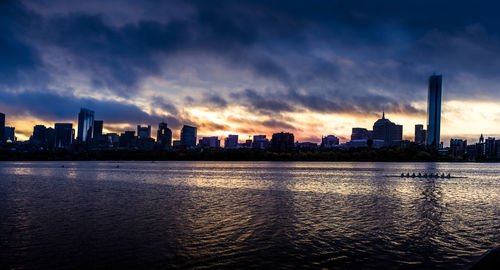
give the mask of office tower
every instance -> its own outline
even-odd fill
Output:
[[[104,135],[103,134],[104,139],[104,143],[107,144],[108,144],[108,146],[116,147],[119,146],[120,142],[120,137],[118,134],[114,133],[108,133]]]
[[[55,137],[54,141],[55,147],[60,148],[64,148],[68,147],[73,143],[74,133],[73,124],[71,123],[55,123]]]
[[[33,133],[31,137],[30,138],[30,142],[35,145],[45,145],[47,142],[47,128],[43,125],[35,125],[33,129]]]
[[[93,136],[94,122],[94,111],[87,109],[83,108],[82,107],[78,116],[78,135],[77,139],[79,143],[88,143],[92,140]]]
[[[383,113],[382,118],[378,120],[374,123],[372,136],[374,140],[383,140],[385,146],[390,146],[402,141],[402,125],[397,125],[389,120],[385,118],[385,113]]]
[[[125,147],[130,147],[135,145],[136,143],[135,131],[126,131],[123,133],[121,133],[120,138],[120,146]]]
[[[484,150],[485,148],[484,154],[486,158],[492,158],[496,157],[496,151],[495,142],[496,142],[495,138],[489,137],[485,140],[484,145]]]
[[[95,120],[94,123],[93,133],[93,137],[94,139],[98,139],[103,136],[102,130],[103,132],[103,120]]]
[[[193,148],[196,146],[197,132],[197,128],[192,126],[184,125],[181,131],[180,137],[181,145],[182,146],[186,148]]]
[[[225,147],[227,149],[234,149],[238,148],[238,135],[228,135],[228,136],[225,140],[224,148]]]
[[[168,128],[167,123],[162,122],[159,125],[157,133],[157,142],[164,148],[170,148],[172,145],[172,131]]]
[[[255,149],[259,149],[263,150],[268,148],[269,146],[269,141],[266,137],[266,135],[254,135],[253,140],[252,147]]]
[[[51,127],[50,127],[46,129],[46,140],[48,148],[53,148],[55,145],[55,129]],[[72,129],[72,133],[71,142],[73,142],[74,133],[74,129]]]
[[[5,142],[9,141],[14,142],[15,140],[15,128],[13,127],[7,127],[7,126],[5,127],[4,140]]]
[[[199,146],[203,148],[219,148],[220,146],[220,139],[219,141],[218,137],[215,136],[213,137],[203,137],[203,138],[199,140]]]
[[[461,156],[464,155],[467,147],[467,140],[457,139],[451,139],[450,142],[450,154],[455,157]]]
[[[427,138],[427,145],[438,148],[440,143],[440,126],[441,110],[442,88],[442,75],[433,75],[429,77],[428,98],[428,102],[427,115],[428,119]]]
[[[370,131],[365,128],[352,128],[351,140],[366,140],[371,139],[372,134],[371,133]]]
[[[177,149],[182,147],[181,142],[180,140],[174,140],[172,143],[173,148]]]
[[[321,147],[324,148],[329,148],[334,147],[338,145],[339,145],[339,138],[333,135],[329,135],[327,136],[322,138]]]
[[[5,140],[5,114],[1,113],[0,114],[0,144],[4,142]]]
[[[414,138],[415,143],[423,145],[426,141],[426,130],[425,130],[423,125],[422,124],[418,124],[416,125],[415,126],[415,140]]]
[[[140,126],[142,125],[137,125],[137,133],[138,139],[147,139],[151,138],[151,127],[150,125],[142,127]]]
[[[280,132],[281,133],[276,133],[272,135],[271,146],[272,149],[276,151],[288,151],[293,150],[294,146],[294,136],[292,133],[288,133]]]

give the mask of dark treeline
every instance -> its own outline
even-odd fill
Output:
[[[456,161],[458,160],[446,155],[440,155],[438,151],[432,149],[416,148],[385,148],[381,149],[355,149],[338,151],[298,151],[280,152],[253,150],[249,149],[206,151],[154,151],[132,150],[87,151],[76,153],[63,150],[57,151],[40,151],[30,152],[0,151],[0,160],[5,161],[47,161],[56,160],[61,161],[66,160],[70,161],[89,160],[101,160],[105,161],[110,160],[177,160],[206,161],[396,161]]]

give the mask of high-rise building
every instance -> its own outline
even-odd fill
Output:
[[[180,137],[181,145],[182,146],[186,148],[193,148],[196,146],[197,132],[197,128],[192,126],[184,125],[181,131]]]
[[[485,140],[484,145],[484,150],[485,148],[484,154],[486,158],[492,158],[496,157],[496,150],[495,143],[496,141],[494,137],[489,137]]]
[[[71,123],[55,123],[55,143],[54,141],[55,147],[62,148],[68,147],[73,143],[74,133],[73,124]]]
[[[5,127],[4,140],[5,142],[9,141],[14,142],[15,140],[15,127],[7,127],[7,126]]]
[[[451,139],[450,142],[450,154],[455,157],[461,156],[464,155],[467,148],[467,140],[457,139]]]
[[[103,128],[103,120],[95,120],[94,123],[93,133],[93,137],[94,139],[98,139],[102,137],[103,133],[102,134]]]
[[[382,118],[378,120],[374,123],[373,130],[373,140],[383,140],[385,146],[389,146],[394,145],[402,141],[402,125],[398,125],[385,118],[385,113],[383,113]]]
[[[50,127],[46,129],[46,135],[47,147],[49,148],[53,148],[55,145],[55,129],[51,127]],[[72,142],[74,139],[74,129],[72,129]]]
[[[87,143],[91,141],[93,137],[94,123],[94,111],[88,109],[82,108],[81,109],[78,116],[78,135],[77,139],[79,143]]]
[[[157,140],[158,144],[162,146],[164,148],[170,148],[172,145],[172,131],[168,128],[167,123],[162,122],[159,125],[157,133]]]
[[[260,149],[263,150],[268,148],[269,146],[269,141],[266,137],[266,135],[254,135],[252,144],[252,148],[256,149]]]
[[[5,140],[5,114],[1,113],[0,114],[0,144],[4,142]]]
[[[46,145],[47,143],[47,128],[43,125],[35,125],[33,129],[33,133],[31,137],[30,138],[30,142],[35,145]]]
[[[272,135],[271,146],[272,149],[276,151],[288,151],[293,150],[294,146],[294,136],[292,133],[288,133],[280,132],[281,133],[276,133]]]
[[[422,124],[418,124],[416,125],[415,126],[415,143],[423,145],[426,141],[426,130],[425,130],[423,125]]]
[[[427,145],[438,148],[440,144],[440,130],[441,110],[442,88],[442,75],[433,75],[429,77],[428,96],[428,101],[427,116],[428,120],[427,137]]]
[[[203,137],[203,138],[199,140],[199,146],[203,148],[219,148],[220,146],[220,139],[219,141],[218,137],[215,136],[213,137]]]
[[[150,125],[142,127],[141,125],[137,125],[137,133],[138,139],[147,139],[151,138],[151,127]]]
[[[228,136],[225,140],[224,148],[225,147],[227,149],[236,149],[238,146],[238,135],[228,135]]]
[[[137,139],[135,135],[135,131],[126,131],[123,133],[121,133],[120,138],[120,146],[125,147],[131,147],[137,144]]]
[[[351,140],[366,140],[371,139],[372,133],[368,130],[365,128],[352,128]]]

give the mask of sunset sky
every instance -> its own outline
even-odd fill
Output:
[[[352,126],[370,128],[385,109],[387,119],[402,125],[405,138],[413,140],[414,124],[426,124],[427,78],[433,74],[443,74],[442,140],[447,144],[451,137],[466,138],[473,142],[482,134],[500,137],[500,27],[498,16],[500,1],[416,1],[298,1],[205,1],[121,1],[79,0],[41,1],[0,1],[0,112],[6,113],[6,125],[15,126],[18,139],[28,139],[36,123],[50,126],[59,121],[76,123],[80,106],[95,110],[95,119],[104,120],[106,132],[119,132],[135,129],[137,124],[151,124],[155,135],[158,123],[163,120],[168,123],[176,139],[183,124],[197,125],[199,136],[225,136],[238,133],[243,141],[250,135],[286,131],[293,132],[297,140],[319,142],[322,135],[334,134],[342,138],[349,138]]]

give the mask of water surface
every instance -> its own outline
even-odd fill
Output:
[[[280,268],[352,268],[421,269],[426,268],[461,269],[490,248],[500,245],[500,165],[467,163],[370,163],[240,162],[0,162],[0,268],[16,269],[33,268],[57,269],[98,268]],[[464,178],[438,179],[406,178],[395,177],[402,172],[443,172]]]

